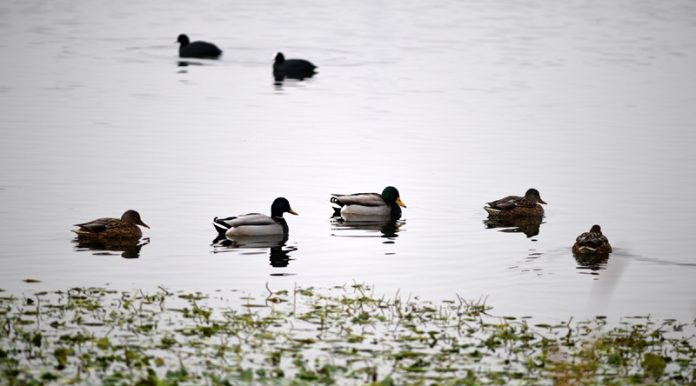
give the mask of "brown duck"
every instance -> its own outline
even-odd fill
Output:
[[[139,213],[134,210],[128,210],[122,214],[121,219],[113,218],[101,218],[88,222],[74,225],[80,228],[72,231],[77,234],[78,238],[91,239],[137,239],[142,236],[142,232],[138,225],[150,228],[141,219]]]
[[[527,190],[524,197],[516,196],[508,196],[501,199],[490,202],[483,208],[488,212],[489,217],[498,218],[543,217],[544,213],[544,209],[540,204],[547,204],[541,198],[538,190],[532,188]]]
[[[585,232],[578,236],[575,243],[572,248],[573,253],[577,255],[599,255],[597,256],[607,255],[612,252],[612,248],[608,241],[607,237],[602,234],[600,225],[595,224],[591,228],[589,232]]]

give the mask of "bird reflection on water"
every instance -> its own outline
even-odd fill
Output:
[[[513,233],[524,233],[529,238],[539,235],[540,230],[540,226],[543,222],[541,217],[530,217],[528,218],[490,218],[483,221],[488,229],[495,229],[500,228],[500,232]]]
[[[212,241],[213,253],[229,252],[233,250],[262,250],[267,248],[269,252],[270,265],[275,268],[283,268],[288,267],[290,261],[293,260],[290,254],[296,251],[298,248],[294,246],[285,246],[288,239],[288,235],[247,237],[241,237],[232,239],[219,235]]]
[[[601,255],[590,255],[576,254],[574,256],[577,263],[577,269],[584,270],[588,270],[592,272],[582,272],[587,273],[594,275],[598,275],[600,273],[598,271],[606,269],[608,262],[609,258],[609,254]]]
[[[401,227],[405,224],[405,220],[399,220],[388,217],[362,216],[353,215],[349,217],[344,217],[340,215],[335,215],[331,217],[332,230],[336,230],[342,232],[352,230],[364,230],[372,233],[379,232],[382,234],[378,237],[393,239],[397,237]],[[372,237],[370,236],[359,236],[352,234],[342,234],[341,237]],[[340,237],[336,233],[331,236]]]
[[[76,238],[72,241],[76,244],[74,248],[78,251],[86,251],[84,250],[98,251],[93,255],[113,255],[109,252],[122,252],[121,257],[128,259],[133,259],[138,258],[142,247],[150,243],[150,238],[136,239],[111,240]]]

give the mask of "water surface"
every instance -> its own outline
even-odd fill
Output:
[[[686,0],[659,2],[612,0],[608,2],[395,2],[251,2],[11,2],[0,4],[0,70],[0,136],[0,288],[16,291],[108,284],[118,288],[152,288],[159,285],[190,290],[238,289],[257,293],[265,287],[328,286],[357,282],[374,285],[378,292],[420,295],[427,298],[487,298],[497,312],[552,317],[646,314],[691,318],[696,315],[696,244],[691,227],[696,211],[695,105],[696,101],[696,5]],[[286,196],[300,216],[286,216],[292,233],[282,247],[214,248],[212,217],[267,211],[276,196]],[[381,190],[386,185],[397,186],[407,207],[398,229],[352,228],[331,221],[330,194]],[[137,209],[151,228],[136,255],[78,248],[72,241],[69,225],[104,216],[118,216],[128,208]],[[545,219],[534,236],[487,228],[483,203],[510,194],[520,194],[535,186],[548,204]],[[599,222],[616,250],[607,261],[588,266],[578,263],[569,250],[576,236]],[[313,79],[272,84],[271,61],[276,51],[315,62],[320,72]],[[216,43],[224,52],[222,59],[179,66],[175,38],[180,33]],[[24,278],[38,278],[42,283],[23,283]]]

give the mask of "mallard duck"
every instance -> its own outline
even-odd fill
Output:
[[[142,232],[138,225],[151,228],[143,222],[138,212],[134,210],[128,210],[122,214],[121,219],[113,218],[101,218],[88,222],[74,225],[80,228],[72,231],[77,234],[78,238],[93,239],[138,239],[142,236]]]
[[[541,198],[538,190],[531,188],[526,191],[524,197],[516,196],[508,196],[501,199],[490,202],[484,208],[488,213],[490,217],[505,217],[509,218],[520,217],[543,217],[544,211],[543,207],[538,204],[547,204]]]
[[[360,193],[347,195],[339,194],[332,194],[330,201],[340,207],[333,209],[344,218],[357,217],[363,219],[371,217],[399,219],[401,215],[401,207],[407,207],[401,200],[399,192],[394,186],[387,186],[381,194],[375,193]]]
[[[589,232],[585,232],[578,236],[575,243],[572,248],[573,253],[577,255],[607,255],[612,252],[612,248],[608,241],[607,237],[602,234],[600,225],[595,224],[591,228]]]
[[[223,52],[214,44],[202,41],[197,41],[191,42],[186,34],[180,34],[177,39],[177,43],[180,43],[179,52],[179,57],[184,58],[217,59]]]
[[[285,235],[289,234],[289,228],[283,216],[285,212],[298,215],[290,206],[289,201],[283,197],[278,197],[273,202],[271,208],[271,216],[255,213],[223,218],[222,219],[215,217],[213,221],[213,225],[220,235],[224,235],[228,238],[262,236]]]
[[[283,53],[278,52],[275,57],[273,68],[273,74],[276,81],[281,81],[285,78],[297,79],[302,80],[306,78],[310,78],[315,75],[317,66],[306,60],[302,59],[285,59]]]

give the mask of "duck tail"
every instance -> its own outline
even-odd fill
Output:
[[[501,211],[498,209],[494,208],[490,206],[485,206],[483,207],[489,215],[498,215]]]
[[[215,217],[212,222],[213,225],[216,230],[220,236],[224,236],[226,231],[231,227],[228,224],[223,221],[226,219],[218,219],[218,217]]]

